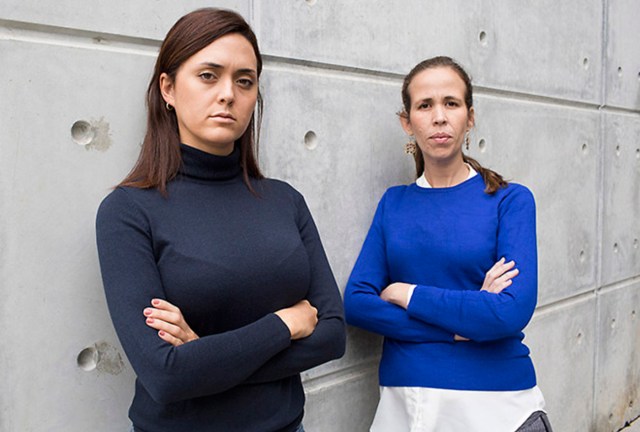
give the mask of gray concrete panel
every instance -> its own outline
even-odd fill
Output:
[[[0,108],[0,128],[3,132],[0,183],[4,198],[0,204],[2,251],[0,258],[0,326],[11,331],[12,337],[5,340],[0,359],[0,369],[12,372],[3,374],[3,388],[11,390],[0,392],[0,430],[12,431],[127,430],[126,414],[133,390],[133,375],[117,341],[107,311],[99,275],[95,245],[94,220],[99,202],[130,168],[138,152],[144,125],[143,96],[146,86],[146,71],[151,69],[154,57],[16,41],[0,41],[4,67],[0,69],[0,82],[9,83],[3,90],[3,102]],[[94,135],[90,144],[80,145],[72,140],[72,125],[79,120],[86,120],[92,127],[84,131]],[[76,140],[91,138],[76,127]],[[16,110],[21,104],[30,108]]]
[[[545,304],[595,288],[595,279],[597,236],[598,164],[598,115],[595,111],[479,95],[476,102],[476,129],[472,134],[472,143],[469,154],[484,165],[497,171],[507,179],[528,186],[536,197],[539,267],[539,304]]]
[[[607,105],[622,107],[636,110],[640,110],[640,45],[638,41],[638,2],[633,0],[606,1],[607,9],[607,44],[605,56],[606,73],[605,71],[606,101]]]
[[[5,20],[21,23],[28,23],[30,28],[41,26],[50,26],[145,39],[162,40],[175,21],[183,15],[197,8],[213,6],[236,10],[246,18],[250,18],[249,0],[217,0],[214,6],[211,2],[200,0],[189,0],[177,2],[165,1],[159,6],[159,2],[134,2],[123,0],[100,1],[88,3],[80,0],[67,0],[55,3],[55,7],[45,7],[42,2],[30,0],[4,0],[0,5],[0,24]],[[108,36],[102,43],[108,43]]]
[[[355,370],[348,371],[334,378],[331,382],[322,384],[311,382],[305,385],[307,400],[305,411],[304,426],[307,432],[367,432],[374,416],[379,396],[377,373],[377,367],[366,366]]]
[[[401,74],[405,75],[417,61],[436,55],[448,55],[456,58],[468,67],[480,85],[514,91],[525,92],[594,103],[599,101],[601,66],[600,58],[602,10],[601,1],[575,2],[515,2],[492,0],[474,2],[444,0],[428,2],[414,0],[402,2],[401,6],[393,2],[366,1],[308,0],[310,1],[255,3],[256,26],[264,53],[276,56]]]
[[[614,431],[621,429],[626,423],[640,416],[640,282],[636,281],[599,293],[598,298],[598,336],[599,344],[596,374],[596,429]]]
[[[640,219],[638,215],[640,211],[640,117],[636,115],[607,113],[604,117],[604,185],[602,264],[602,284],[606,285],[631,277],[640,275]]]
[[[594,429],[592,423],[594,358],[596,347],[595,325],[594,321],[596,304],[594,294],[576,301],[536,313],[532,321],[525,331],[526,337],[524,342],[529,346],[536,369],[538,384],[544,395],[549,416],[554,430],[565,432],[605,432],[605,429]]]
[[[317,224],[328,256],[340,287],[345,285],[372,219],[378,201],[387,187],[411,181],[411,162],[402,149],[405,138],[395,114],[399,99],[399,88],[396,83],[378,79],[369,79],[354,75],[338,75],[307,68],[298,68],[281,65],[268,64],[262,83],[266,108],[261,139],[260,156],[268,176],[285,180],[298,189],[305,197]]]

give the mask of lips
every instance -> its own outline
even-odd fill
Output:
[[[451,139],[451,135],[444,133],[437,133],[430,136],[430,140],[431,139],[437,143],[444,143]]]
[[[209,116],[212,118],[221,121],[227,122],[231,122],[236,120],[234,116],[227,112],[219,112]]]

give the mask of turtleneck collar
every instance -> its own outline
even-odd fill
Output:
[[[229,180],[240,176],[242,171],[240,163],[240,148],[236,145],[230,155],[226,156],[221,156],[213,155],[190,146],[184,144],[180,144],[182,160],[182,166],[179,172],[184,177],[201,181],[220,181]]]

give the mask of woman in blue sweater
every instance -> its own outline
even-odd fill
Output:
[[[243,18],[233,12],[208,8],[181,17],[164,39],[147,93],[148,125],[138,162],[124,181],[102,203],[97,214],[97,242],[105,292],[115,329],[137,377],[134,398],[129,413],[135,432],[234,432],[302,432],[304,395],[299,372],[343,355],[345,341],[342,302],[317,231],[303,197],[287,183],[263,178],[254,157],[255,107],[260,108],[259,79],[263,65],[255,35]]]
[[[416,141],[412,144],[418,176],[417,183],[389,188],[380,201],[370,229],[347,285],[344,299],[347,322],[385,337],[379,371],[381,398],[371,430],[387,432],[419,431],[476,432],[551,431],[544,410],[544,399],[536,384],[534,368],[522,332],[534,312],[537,295],[537,268],[535,206],[531,192],[525,186],[505,182],[500,175],[482,166],[462,152],[475,117],[470,77],[458,64],[448,57],[436,57],[419,63],[405,78],[402,89],[403,110],[400,114],[401,127]]]

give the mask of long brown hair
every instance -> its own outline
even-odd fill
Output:
[[[465,84],[465,90],[464,99],[468,112],[473,106],[473,90],[470,77],[466,72],[459,64],[449,57],[443,56],[438,56],[423,61],[419,63],[409,72],[404,79],[401,92],[403,105],[403,110],[398,114],[408,119],[411,106],[411,100],[408,88],[415,76],[421,72],[428,69],[440,67],[448,67],[458,74]],[[485,193],[492,194],[496,192],[500,187],[504,187],[508,184],[501,175],[492,170],[483,167],[478,161],[463,153],[463,161],[467,163],[482,176],[486,186]],[[416,176],[418,177],[422,175],[424,171],[424,159],[421,151],[418,148],[414,155],[416,167]]]
[[[159,79],[164,72],[173,80],[175,80],[178,69],[190,57],[216,40],[228,34],[236,33],[245,37],[252,46],[257,60],[257,72],[259,78],[262,68],[262,59],[255,34],[245,20],[235,12],[214,8],[201,8],[181,17],[168,32],[162,44],[154,68],[154,72],[147,90],[146,103],[148,112],[146,133],[138,159],[132,170],[119,185],[141,188],[156,188],[165,196],[168,182],[176,176],[182,164],[178,125],[175,111],[167,109],[160,91]],[[262,97],[258,91],[257,107],[244,134],[236,140],[236,145],[240,147],[243,176],[245,184],[253,192],[249,178],[264,178],[257,164],[255,153],[257,149],[262,112]]]

